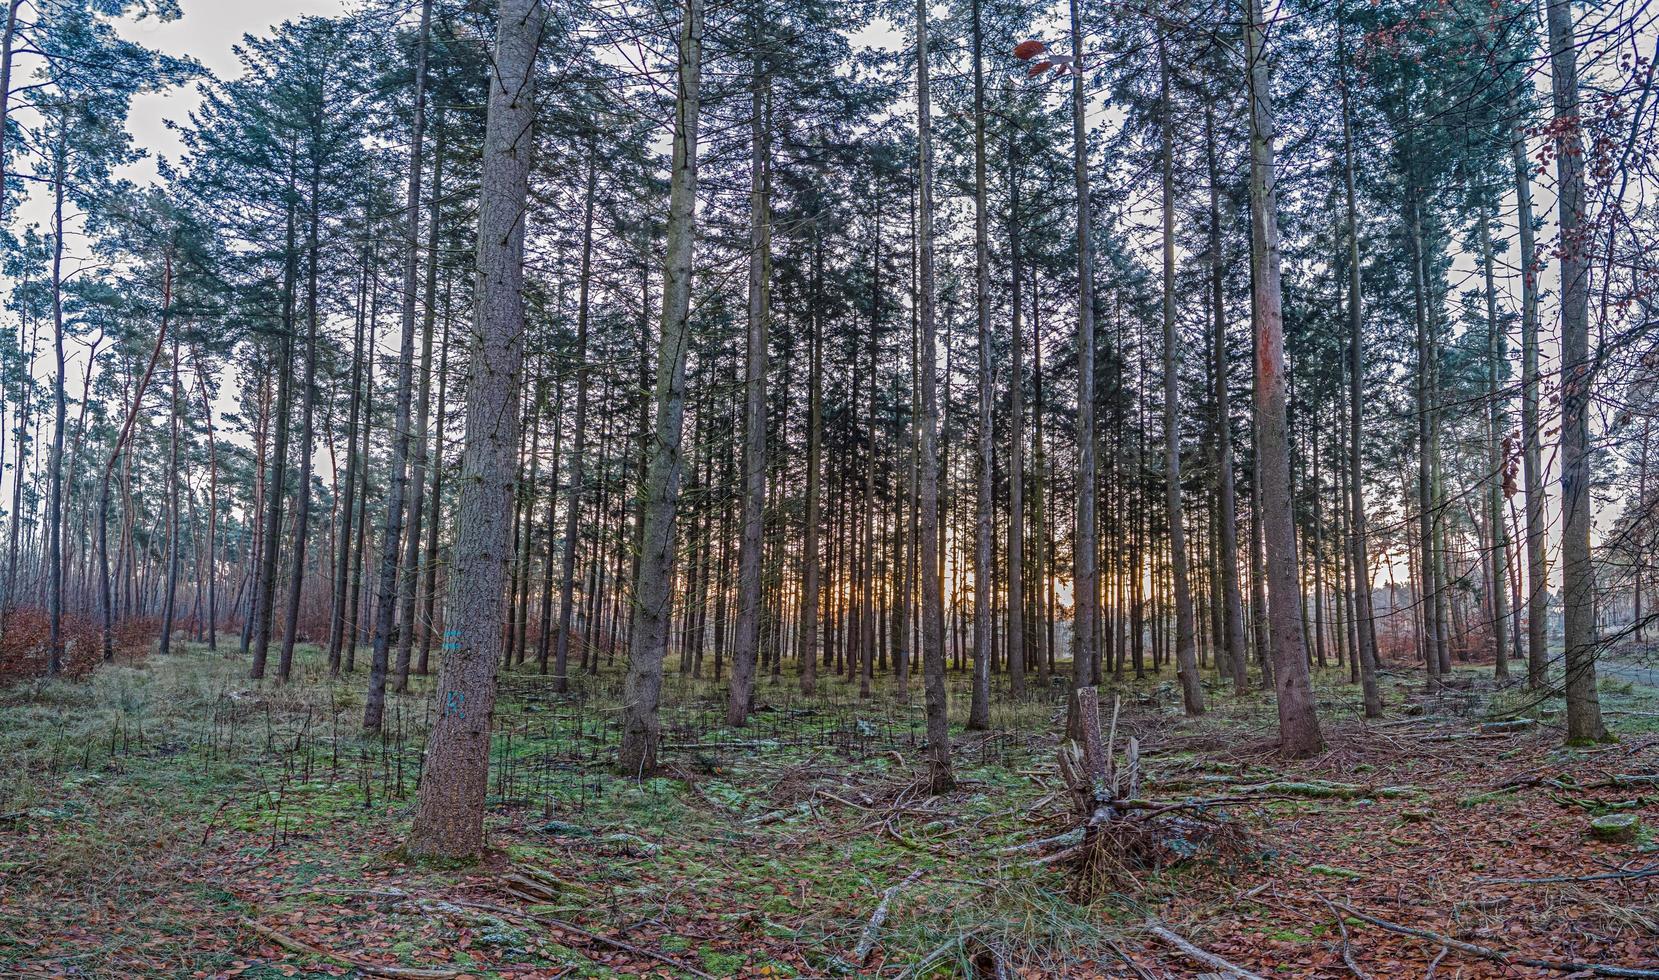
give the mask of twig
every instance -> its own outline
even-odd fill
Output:
[[[879,938],[881,928],[887,918],[892,901],[900,892],[912,884],[923,875],[925,869],[917,869],[900,882],[885,889],[881,899],[868,921],[852,954],[851,961],[854,966],[861,967],[865,964]]]
[[[1106,942],[1116,955],[1142,980],[1155,980],[1152,974],[1135,961],[1114,939],[1107,937]]]
[[[1260,975],[1247,971],[1226,960],[1195,945],[1156,920],[1150,919],[1143,926],[1148,932],[1175,948],[1190,959],[1235,980],[1265,980]]]
[[[1343,960],[1353,974],[1360,980],[1372,980],[1371,976],[1358,965],[1354,958],[1350,944],[1348,930],[1341,914],[1340,915],[1327,899],[1325,903],[1331,911],[1338,925],[1341,937],[1341,952]]]
[[[1659,970],[1625,967],[1605,964],[1560,960],[1547,960],[1509,954],[1499,950],[1461,941],[1429,930],[1410,927],[1373,917],[1341,903],[1334,903],[1336,907],[1366,922],[1389,931],[1430,941],[1476,957],[1503,964],[1513,964],[1566,973],[1582,973],[1587,971],[1593,975],[1632,978],[1659,978]]]
[[[1439,952],[1430,963],[1425,975],[1424,980],[1434,980],[1440,963],[1449,954],[1449,947],[1442,946]]]
[[[315,956],[347,966],[369,975],[406,980],[444,980],[458,976],[462,971],[458,969],[440,968],[432,969],[386,965],[358,960],[311,944],[279,932],[252,919],[244,917],[240,921],[241,925],[280,947],[292,952]]]
[[[1579,883],[1599,881],[1639,879],[1659,875],[1659,863],[1639,869],[1582,876],[1556,876],[1533,878],[1480,878],[1475,881],[1481,884],[1533,885],[1540,884]]]
[[[1000,848],[995,852],[1000,856],[1006,856],[1030,853],[1043,850],[1049,847],[1063,845],[1071,845],[1080,843],[1083,838],[1083,827],[1076,827],[1059,835]]]
[[[557,918],[485,903],[458,901],[451,904],[494,912],[498,914],[523,918],[551,928],[572,933],[593,941],[636,955],[652,959],[706,980],[714,980],[709,975],[688,965],[683,962],[651,950],[642,948],[611,937],[589,931]]]

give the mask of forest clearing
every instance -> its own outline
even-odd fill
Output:
[[[1468,687],[1425,696],[1411,678],[1388,677],[1389,720],[1366,725],[1350,690],[1322,674],[1316,686],[1331,750],[1308,761],[1285,762],[1260,730],[1271,703],[1260,694],[1186,720],[1171,677],[1123,685],[1121,729],[1141,739],[1147,800],[1208,799],[1240,827],[1232,846],[1166,870],[1139,869],[1081,897],[1076,871],[1028,847],[1073,825],[1055,760],[1063,698],[997,707],[989,731],[958,734],[958,790],[934,797],[915,778],[922,712],[836,684],[808,699],[784,683],[764,683],[754,723],[727,729],[715,685],[690,681],[674,691],[664,774],[639,781],[614,773],[618,685],[604,675],[581,696],[551,696],[544,676],[503,672],[486,821],[492,848],[480,865],[444,870],[400,857],[429,699],[421,688],[393,701],[381,736],[365,739],[353,724],[362,692],[329,678],[317,650],[302,646],[292,684],[250,686],[238,659],[196,648],[104,667],[88,682],[31,682],[0,693],[0,753],[20,764],[0,784],[0,972],[24,976],[698,976],[994,976],[1174,977],[1210,972],[1146,930],[1148,920],[1258,976],[1419,977],[1437,960],[1441,977],[1564,975],[1499,964],[1367,924],[1336,906],[1494,950],[1558,961],[1654,968],[1652,923],[1659,910],[1658,688],[1604,680],[1602,693],[1617,744],[1562,749],[1558,705],[1491,688],[1481,670],[1459,670]],[[1596,842],[1588,826],[1597,815],[1640,813],[1645,828],[1630,842]],[[869,926],[890,889],[885,922]]]
[[[1659,3],[1615,0],[0,0],[0,975],[29,977],[740,978],[1659,978]]]

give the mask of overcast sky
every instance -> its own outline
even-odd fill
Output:
[[[346,9],[345,0],[180,0],[183,17],[164,24],[153,18],[121,23],[122,35],[169,55],[193,57],[221,80],[239,76],[240,64],[232,48],[247,34],[264,35],[281,22],[310,14],[335,16]],[[184,123],[200,100],[195,86],[182,86],[157,94],[136,97],[127,123],[137,145],[149,149],[150,153],[176,159],[183,148],[177,133],[167,130],[165,120]],[[129,175],[140,181],[155,174],[153,159],[137,165]]]

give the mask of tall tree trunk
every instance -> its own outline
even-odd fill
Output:
[[[1068,732],[1076,739],[1085,731],[1075,690],[1088,685],[1096,669],[1097,656],[1098,579],[1096,521],[1095,344],[1092,233],[1086,129],[1086,103],[1081,71],[1084,48],[1079,0],[1069,0],[1073,57],[1072,85],[1073,158],[1077,200],[1076,242],[1078,270],[1078,333],[1077,476],[1076,535],[1073,547],[1074,573],[1074,643],[1072,692],[1068,704]]]
[[[770,314],[770,228],[766,122],[767,68],[763,61],[760,24],[765,20],[764,4],[757,4],[754,11],[752,74],[750,88],[750,121],[751,125],[749,291],[744,420],[742,524],[739,546],[738,611],[727,715],[728,725],[743,727],[752,708],[763,602],[761,582],[766,484],[766,405],[767,339]]]
[[[1381,718],[1383,708],[1377,677],[1377,657],[1367,543],[1366,519],[1363,489],[1363,397],[1364,389],[1363,330],[1364,316],[1356,203],[1354,150],[1347,65],[1346,32],[1339,33],[1339,68],[1343,73],[1341,82],[1348,279],[1347,296],[1350,332],[1349,343],[1349,485],[1351,518],[1349,548],[1354,584],[1353,595],[1356,626],[1357,657],[1365,717]]]
[[[439,552],[439,535],[444,482],[444,444],[450,327],[449,284],[446,278],[444,307],[445,311],[438,366],[438,397],[431,452],[431,485],[427,507],[430,518],[427,525],[427,541],[421,571],[424,580],[422,621],[427,625],[423,632],[415,672],[423,677],[429,673],[431,647],[437,624],[435,617],[438,588],[437,575]]]
[[[1268,66],[1264,55],[1260,0],[1245,0],[1245,41],[1251,109],[1251,157],[1250,178],[1253,236],[1253,311],[1257,338],[1255,402],[1258,433],[1257,464],[1261,471],[1262,526],[1270,590],[1269,609],[1282,753],[1291,757],[1307,757],[1321,750],[1322,739],[1311,691],[1301,616],[1301,599],[1291,499],[1289,445],[1286,417],[1286,390],[1274,150],[1275,127],[1270,98]]]
[[[319,192],[321,163],[318,149],[312,148],[313,164],[308,198],[310,207],[307,238],[308,267],[307,276],[307,318],[306,359],[302,393],[299,484],[292,545],[293,560],[289,585],[282,646],[280,650],[278,676],[283,682],[290,678],[298,627],[298,615],[302,599],[311,503],[311,481],[313,465],[314,422],[316,395],[317,338],[320,316],[318,283],[320,211]]]
[[[808,423],[805,486],[805,516],[799,625],[802,641],[799,685],[803,695],[813,695],[816,685],[820,634],[818,626],[820,579],[820,480],[823,431],[821,397],[822,373],[822,303],[823,246],[819,226],[815,221],[812,227],[809,331]]]
[[[1422,642],[1427,672],[1431,685],[1439,675],[1441,667],[1439,604],[1441,585],[1437,577],[1433,483],[1433,390],[1432,369],[1434,348],[1427,310],[1424,252],[1422,241],[1420,212],[1413,183],[1407,190],[1407,201],[1417,353],[1415,377],[1418,459],[1417,489],[1419,553],[1419,600],[1422,605],[1423,635]]]
[[[177,338],[172,341],[172,382],[169,409],[169,459],[167,516],[168,524],[168,545],[166,583],[163,604],[161,629],[158,641],[158,651],[162,654],[170,653],[175,620],[180,559],[179,485],[181,481],[179,451],[180,434],[179,391],[179,363]]]
[[[981,0],[971,0],[974,120],[974,220],[978,411],[977,480],[973,577],[974,611],[973,677],[967,730],[989,729],[989,675],[992,652],[992,621],[996,599],[991,585],[994,513],[992,392],[993,388],[990,283],[987,200],[985,116],[982,47]]]
[[[63,142],[68,136],[62,136],[54,151],[53,191],[54,195],[51,294],[54,335],[55,371],[53,375],[54,409],[54,431],[50,465],[49,525],[46,557],[48,564],[49,637],[48,672],[52,676],[61,672],[64,647],[62,631],[63,591],[62,535],[67,404],[65,385],[65,331],[62,296],[62,272],[65,188],[68,150]]]
[[[582,510],[586,497],[585,464],[589,377],[587,361],[594,218],[597,177],[597,153],[595,136],[588,136],[588,172],[584,197],[583,239],[578,288],[576,353],[577,367],[574,439],[571,456],[560,572],[560,603],[554,661],[554,690],[561,694],[568,690],[568,656],[572,619],[576,548]],[[544,643],[540,655],[540,668],[545,674],[547,653]],[[548,524],[552,526],[551,503]]]
[[[1008,142],[1009,241],[1011,274],[1010,395],[1009,521],[1007,531],[1007,595],[1009,695],[1014,700],[1024,699],[1027,695],[1025,674],[1027,654],[1026,637],[1024,564],[1025,509],[1024,486],[1025,479],[1023,330],[1021,229],[1023,218],[1020,204],[1017,140],[1010,138]]]
[[[1160,137],[1163,250],[1163,363],[1166,509],[1169,528],[1171,573],[1176,623],[1175,660],[1186,712],[1190,717],[1205,713],[1205,706],[1196,653],[1196,631],[1182,506],[1178,374],[1178,337],[1175,303],[1175,284],[1173,116],[1169,87],[1170,73],[1165,45],[1161,37],[1158,43],[1160,82]]]
[[[163,252],[162,306],[156,342],[153,346],[144,371],[136,387],[131,404],[104,466],[101,478],[97,540],[99,556],[102,623],[102,657],[106,662],[113,659],[113,636],[114,610],[108,553],[107,530],[110,487],[116,462],[122,457],[162,350],[167,338],[172,299],[172,270],[171,253]],[[21,467],[13,478],[21,485]]]
[[[352,541],[357,509],[358,471],[357,445],[362,398],[362,372],[364,357],[364,331],[366,320],[370,271],[373,264],[372,243],[364,252],[356,302],[347,429],[346,473],[342,499],[341,544],[335,570],[335,597],[331,613],[330,636],[327,654],[330,676],[338,676],[341,666],[341,653],[348,616],[349,573],[352,566]]]
[[[1594,368],[1589,346],[1589,301],[1588,224],[1585,220],[1585,190],[1582,128],[1577,74],[1575,33],[1571,0],[1547,0],[1556,154],[1562,323],[1561,446],[1563,528],[1562,535],[1564,640],[1566,670],[1567,740],[1571,743],[1605,738],[1596,685],[1597,627],[1595,619],[1595,582],[1591,546],[1591,479],[1588,419]]]
[[[417,631],[425,637],[431,626],[416,617],[423,524],[430,415],[433,345],[436,322],[436,299],[445,138],[444,118],[440,109],[434,125],[433,171],[430,210],[428,221],[421,350],[415,401],[415,414],[408,453],[411,473],[406,485],[408,526],[403,545],[402,573],[398,579],[399,628],[393,682],[396,693],[407,692],[413,646]]]
[[[678,80],[662,312],[655,386],[656,418],[640,500],[640,546],[634,598],[632,642],[625,688],[620,768],[630,776],[656,771],[661,725],[658,711],[671,617],[671,594],[675,562],[675,511],[678,495],[687,349],[690,342],[690,294],[696,226],[697,150],[702,64],[703,0],[685,0],[679,48]]]
[[[428,738],[417,807],[406,850],[415,857],[476,858],[485,846],[483,822],[497,667],[500,657],[515,463],[524,336],[523,254],[536,102],[534,66],[548,11],[540,0],[504,0],[498,20],[482,157],[474,334],[468,371],[465,438],[443,659],[436,689],[439,710]]]
[[[218,474],[218,458],[211,403],[208,396],[206,372],[198,349],[197,353],[196,376],[202,402],[203,418],[206,431],[209,477],[206,559],[207,563],[206,642],[209,650],[217,651],[218,564],[217,559]]]
[[[408,462],[412,438],[411,413],[414,336],[417,298],[422,162],[432,0],[423,0],[417,42],[413,116],[411,124],[405,204],[405,232],[402,289],[401,330],[390,464],[375,607],[375,620],[369,692],[365,702],[364,730],[381,730],[391,646],[396,639],[396,602],[398,595],[399,556],[404,529]],[[499,135],[496,153],[512,153],[512,143]],[[503,8],[501,23],[505,29],[510,11],[518,8]],[[511,15],[521,20],[531,15],[527,9]],[[499,89],[491,87],[491,101],[495,100]],[[474,396],[469,389],[469,419]],[[482,262],[484,243],[481,237],[479,248]],[[516,429],[516,413],[508,427]],[[476,301],[481,312],[484,308],[482,297]],[[505,35],[505,30],[498,32],[498,44]]]
[[[1536,691],[1547,686],[1548,651],[1547,642],[1548,576],[1544,476],[1541,458],[1541,435],[1539,413],[1539,268],[1534,233],[1530,180],[1530,165],[1524,126],[1518,123],[1512,138],[1512,152],[1517,201],[1516,220],[1521,257],[1522,299],[1522,454],[1526,520],[1525,537],[1527,560],[1527,686]]]
[[[939,417],[937,386],[933,173],[927,0],[917,0],[915,32],[917,67],[918,276],[919,324],[921,347],[920,384],[920,463],[919,478],[922,593],[922,646],[930,786],[934,793],[948,792],[956,785],[951,763],[948,721],[948,695],[945,682],[944,622],[940,547],[939,464],[936,436]]]
[[[1224,287],[1224,264],[1222,252],[1219,171],[1217,163],[1213,108],[1207,100],[1205,112],[1206,153],[1209,189],[1208,229],[1211,300],[1214,340],[1214,391],[1217,430],[1215,467],[1217,483],[1219,558],[1223,611],[1223,634],[1235,694],[1243,695],[1248,689],[1248,654],[1243,623],[1243,605],[1239,579],[1236,490],[1230,400],[1230,361],[1226,343],[1227,323]]]
[[[1479,218],[1487,323],[1487,356],[1486,373],[1488,424],[1487,520],[1489,531],[1491,552],[1488,557],[1491,586],[1491,608],[1495,658],[1495,677],[1509,677],[1509,616],[1507,586],[1505,581],[1508,562],[1509,540],[1503,509],[1504,470],[1506,465],[1498,373],[1504,353],[1498,315],[1493,253],[1490,226],[1495,215],[1489,217],[1483,210]]]

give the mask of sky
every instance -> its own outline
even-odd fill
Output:
[[[179,0],[184,16],[171,22],[160,23],[153,17],[121,24],[122,36],[172,56],[191,56],[220,79],[234,79],[240,75],[240,64],[233,50],[246,34],[264,35],[281,22],[307,15],[338,15],[347,9],[344,0]],[[178,134],[166,128],[167,119],[183,124],[201,100],[195,86],[181,86],[159,93],[139,96],[134,100],[127,126],[137,145],[148,148],[154,154],[176,159],[183,150]],[[154,160],[146,160],[134,166],[127,175],[142,183],[155,175]]]

